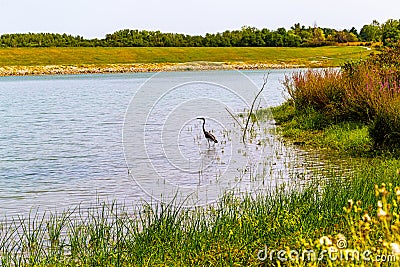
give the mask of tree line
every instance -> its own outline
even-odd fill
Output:
[[[362,42],[381,42],[385,46],[391,46],[400,40],[400,20],[390,19],[382,24],[375,20],[370,24],[363,26],[359,32],[353,26],[351,29],[337,30],[329,28],[321,28],[316,25],[307,27],[298,23],[294,25],[288,30],[284,28],[279,28],[275,30],[270,30],[265,28],[261,29],[245,26],[239,30],[227,31],[220,33],[200,35],[190,35],[175,33],[163,33],[159,31],[135,30],[126,29],[117,31],[111,34],[107,34],[104,39],[86,39],[81,36],[74,36],[65,34],[51,33],[26,33],[6,34],[0,35],[0,47],[299,47],[303,46],[307,47],[318,46],[335,45],[339,43]]]

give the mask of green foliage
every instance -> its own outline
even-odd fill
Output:
[[[400,44],[391,48],[385,48],[378,54],[371,54],[369,58],[359,61],[345,64],[340,71],[331,69],[319,70],[309,70],[305,72],[299,72],[285,78],[284,84],[294,104],[295,109],[299,112],[299,116],[310,116],[317,118],[313,113],[318,112],[323,118],[319,118],[323,128],[326,120],[335,122],[350,121],[360,122],[369,125],[369,132],[376,148],[385,148],[393,149],[399,147],[400,139]]]
[[[365,153],[371,150],[371,139],[369,135],[368,126],[359,123],[353,122],[343,122],[341,123],[332,125],[328,127],[324,133],[323,138],[320,140],[323,146],[332,148],[341,151],[346,151],[352,155],[365,155]]]
[[[199,35],[191,35],[175,33],[164,33],[159,31],[135,30],[126,29],[117,31],[107,35],[101,39],[85,39],[80,36],[73,36],[65,34],[49,33],[28,33],[4,34],[0,36],[0,47],[298,47],[303,46],[310,47],[332,45],[339,43],[343,43],[356,42],[360,39],[367,41],[378,42],[383,41],[384,45],[390,45],[400,39],[398,20],[389,20],[381,26],[375,21],[370,25],[366,25],[360,30],[360,36],[354,27],[349,30],[337,30],[329,28],[321,28],[316,25],[312,27],[306,27],[297,23],[291,29],[287,30],[281,27],[276,30],[262,29],[258,29],[254,27],[244,26],[239,30],[225,31],[221,33],[207,33],[203,36]]]
[[[0,36],[0,47],[83,47],[102,46],[103,42],[97,39],[87,40],[80,36],[74,36],[65,34],[49,33],[28,33],[26,34],[4,34]]]
[[[369,132],[371,137],[375,142],[375,146],[378,148],[385,148],[398,149],[400,145],[400,99],[396,99],[389,102],[387,102],[385,106],[378,110],[370,126]]]
[[[400,20],[397,20],[389,19],[386,23],[382,25],[382,40],[384,45],[388,46],[392,46],[396,44],[400,39]]]
[[[360,31],[360,37],[362,41],[373,42],[378,42],[382,40],[382,30],[380,25],[378,21],[374,20],[371,24],[367,25],[364,25]]]
[[[337,122],[330,120],[322,113],[317,111],[312,108],[296,110],[293,102],[289,101],[280,106],[272,108],[273,117],[279,126],[280,133],[285,137],[290,139],[296,144],[305,144],[312,147],[322,148],[348,155],[355,156],[370,156],[372,149],[372,141],[369,135],[368,126],[363,123],[357,122]]]

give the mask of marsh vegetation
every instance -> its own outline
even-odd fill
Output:
[[[34,212],[30,216],[11,219],[0,224],[0,253],[2,266],[91,266],[95,265],[112,266],[210,265],[217,266],[266,266],[286,264],[290,266],[343,265],[377,265],[384,255],[398,255],[400,246],[399,188],[400,162],[398,158],[399,130],[399,51],[397,47],[361,61],[345,65],[341,70],[316,70],[297,73],[287,77],[284,83],[290,96],[288,102],[272,110],[283,136],[302,145],[307,149],[321,150],[346,159],[352,168],[352,172],[341,173],[336,171],[324,173],[326,179],[314,179],[297,187],[289,183],[255,194],[241,195],[227,194],[217,202],[207,206],[190,209],[183,208],[183,203],[172,202],[164,204],[152,203],[142,203],[134,207],[121,206],[114,203],[103,203],[91,209],[74,209],[42,216]],[[266,247],[276,251],[283,250],[289,255],[291,250],[332,251],[336,253],[346,253],[350,250],[370,251],[369,262],[362,258],[328,258],[305,260],[298,257],[289,257],[284,264],[275,256],[260,260],[260,251]],[[333,170],[335,166],[324,166],[328,170]]]

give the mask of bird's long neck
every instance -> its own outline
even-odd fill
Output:
[[[202,124],[203,132],[206,132],[205,127],[205,120],[203,120],[203,126]]]

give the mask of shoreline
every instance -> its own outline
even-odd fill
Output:
[[[0,67],[0,76],[25,76],[48,75],[62,75],[85,74],[127,73],[160,72],[169,71],[196,71],[219,70],[252,70],[275,69],[295,68],[314,67],[322,67],[322,62],[315,62],[315,64],[307,65],[301,64],[288,64],[282,63],[278,64],[270,63],[255,63],[233,62],[188,62],[186,63],[144,63],[122,64],[112,64],[100,65],[92,64],[70,65],[56,65],[34,66],[4,66]]]

